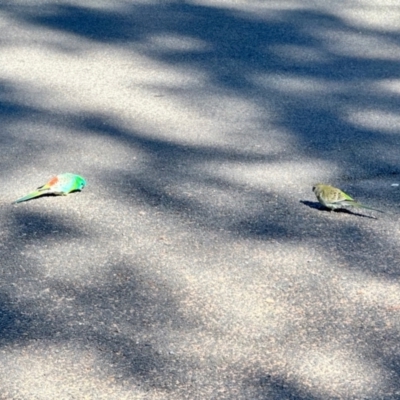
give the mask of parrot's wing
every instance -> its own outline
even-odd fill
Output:
[[[346,193],[342,191],[341,190],[341,194],[343,198],[343,200],[354,201],[355,201],[351,196]]]

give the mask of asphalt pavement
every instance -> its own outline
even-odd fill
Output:
[[[0,3],[0,266],[0,400],[96,399],[193,400],[320,400],[335,399],[400,400],[400,8],[398,1],[306,1],[204,0],[22,1]],[[63,171],[82,175],[88,181],[85,190],[65,196],[46,196],[16,205],[11,203]],[[318,182],[336,185],[360,201],[386,213],[360,210],[329,212],[318,203],[311,189]]]

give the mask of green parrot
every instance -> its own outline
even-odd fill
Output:
[[[383,213],[383,211],[367,206],[360,203],[355,200],[350,196],[341,190],[332,186],[319,183],[319,184],[314,185],[312,189],[317,198],[319,202],[327,208],[333,210],[342,208],[346,208],[348,206],[367,209],[372,210]]]
[[[14,203],[18,203],[38,197],[45,194],[66,195],[71,192],[80,191],[86,186],[86,182],[84,178],[78,175],[70,173],[63,173],[52,178],[45,184],[41,186],[34,191],[21,198],[17,199]]]

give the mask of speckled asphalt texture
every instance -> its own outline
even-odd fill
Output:
[[[0,400],[103,399],[190,400],[226,399],[253,400],[400,399],[400,2],[392,0],[334,1],[172,0],[20,1],[0,2],[0,350]],[[89,184],[82,192],[63,197],[44,197],[16,205],[11,202],[63,171],[83,175]],[[328,212],[319,205],[310,188],[318,181],[338,186],[362,202],[385,211]]]

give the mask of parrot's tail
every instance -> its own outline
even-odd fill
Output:
[[[386,213],[384,211],[374,208],[367,206],[361,205],[361,207],[367,209],[375,211],[382,213]]]
[[[375,211],[382,213],[386,213],[384,211],[374,208],[367,206],[363,204],[359,203],[355,201],[356,202],[352,202],[348,204],[351,205],[355,207],[362,208]]]
[[[13,203],[18,203],[26,201],[40,196],[43,194],[45,194],[45,192],[36,190],[14,201]]]

